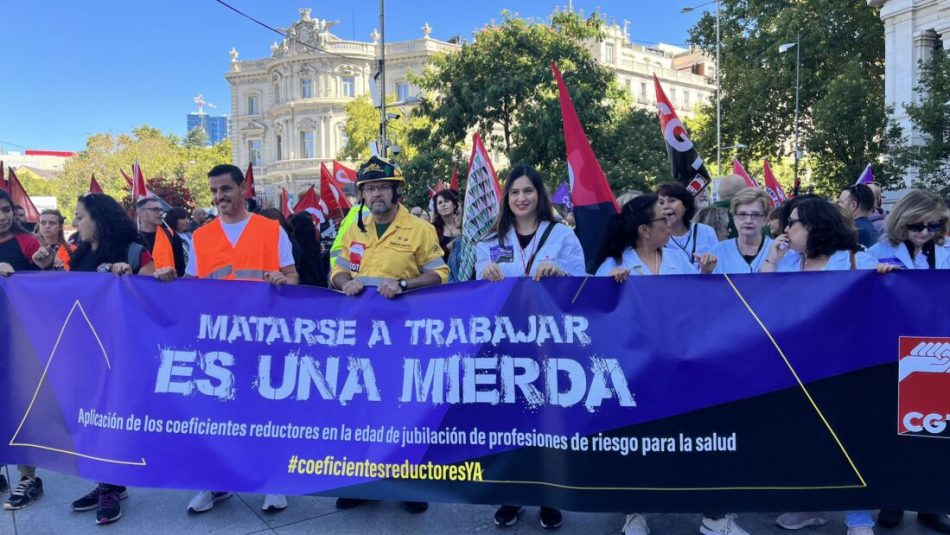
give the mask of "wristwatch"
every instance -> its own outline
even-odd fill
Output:
[[[405,279],[400,279],[398,282],[400,288],[403,292],[407,290],[408,290],[408,281]]]

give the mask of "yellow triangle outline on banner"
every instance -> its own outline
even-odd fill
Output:
[[[66,328],[74,313],[78,309],[96,340],[102,353],[107,369],[111,370],[111,362],[98,334],[79,300],[76,300],[66,317],[63,323],[58,336],[46,364],[29,405],[22,418],[20,423],[10,441],[8,446],[30,447],[102,462],[114,464],[137,466],[147,466],[146,461],[144,457],[137,461],[133,461],[105,458],[38,444],[16,442],[18,437],[28,418],[39,395],[40,390],[46,378]]]

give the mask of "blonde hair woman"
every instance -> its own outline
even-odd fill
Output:
[[[913,190],[897,202],[886,219],[887,238],[870,248],[868,252],[882,263],[894,265],[906,269],[950,269],[950,250],[943,246],[950,226],[950,212],[942,198],[937,194],[924,190]]]

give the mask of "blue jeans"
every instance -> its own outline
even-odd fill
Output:
[[[874,527],[875,524],[872,518],[870,510],[862,510],[860,511],[847,511],[846,513],[845,522],[847,527]]]

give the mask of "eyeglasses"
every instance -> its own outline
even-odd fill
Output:
[[[361,190],[365,194],[370,193],[374,193],[379,191],[383,191],[392,187],[388,184],[369,184],[362,186]]]
[[[741,212],[734,214],[734,219],[739,220],[760,220],[766,215],[758,212],[747,213],[749,212]]]
[[[801,219],[791,219],[791,218],[787,220],[787,223],[786,228],[790,228],[796,224],[801,223]]]
[[[144,208],[143,210],[150,211],[157,213],[165,213],[165,211],[160,207],[152,207],[148,208]]]
[[[912,232],[919,232],[928,231],[932,233],[936,233],[943,229],[946,223],[946,220],[941,220],[937,222],[927,223],[918,223],[905,225],[907,229]]]

